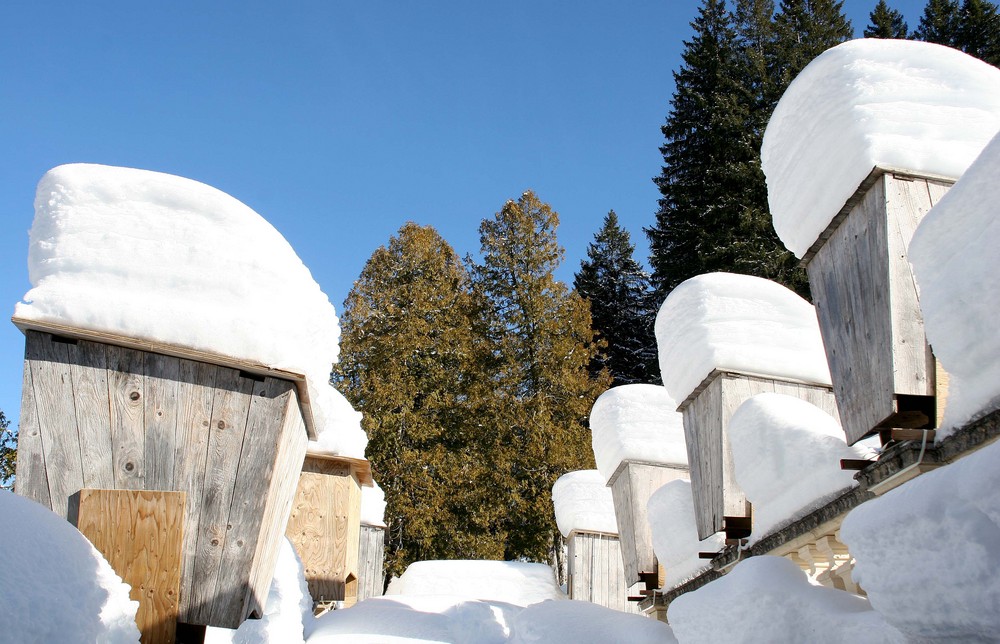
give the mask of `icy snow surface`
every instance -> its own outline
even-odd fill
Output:
[[[927,337],[943,367],[951,376],[944,420],[938,438],[943,438],[975,417],[1000,407],[1000,337],[996,332],[996,323],[1000,309],[1000,282],[996,279],[1000,268],[1000,200],[1000,136],[993,139],[973,165],[925,217],[915,232],[909,248],[909,256],[918,286]]]
[[[958,642],[995,641],[1000,630],[1000,582],[997,576],[1000,560],[1000,443],[994,443],[952,464],[930,472],[854,509],[843,522],[841,537],[857,560],[852,578],[865,589],[873,606],[892,624],[918,641],[937,638]]]
[[[682,415],[676,411],[677,405],[663,387],[649,384],[631,384],[613,388],[603,393],[594,403],[590,417],[593,449],[598,469],[608,482],[622,461],[632,460],[669,465],[687,466],[687,454],[684,435]]]
[[[265,604],[265,615],[260,619],[248,619],[235,630],[208,627],[204,644],[293,644],[303,642],[314,621],[312,613],[312,601],[304,575],[303,566],[291,542],[285,537],[280,547],[274,575]]]
[[[140,634],[134,622],[139,603],[129,599],[130,587],[121,580],[103,557],[75,527],[43,506],[4,490],[0,490],[0,623],[0,640],[10,642],[60,642],[71,636],[76,641],[114,644],[139,641]]]
[[[665,579],[664,588],[671,588],[709,568],[711,561],[698,558],[699,552],[719,552],[724,546],[725,537],[723,533],[717,533],[702,541],[698,539],[691,486],[690,481],[674,480],[665,484],[652,494],[647,504],[648,521],[651,529],[653,547],[658,561],[665,569]]]
[[[814,405],[794,397],[775,393],[764,393],[752,397],[739,406],[732,416],[728,429],[729,438],[733,453],[736,481],[753,505],[753,533],[750,539],[752,543],[816,509],[858,483],[853,478],[854,472],[840,469],[840,459],[861,459],[873,457],[869,449],[861,446],[847,446],[843,431],[835,419]]]
[[[28,259],[31,288],[16,307],[15,315],[29,320],[44,321],[209,352],[303,374],[307,378],[317,427],[325,450],[362,459],[366,440],[357,416],[348,403],[327,384],[332,363],[338,359],[340,326],[332,305],[285,239],[266,221],[243,203],[210,186],[176,176],[142,170],[74,163],[55,168],[44,175],[37,187]]]
[[[691,278],[675,288],[662,304],[656,319],[655,328],[662,379],[669,394],[676,401],[684,401],[715,368],[819,384],[830,385],[830,376],[814,307],[792,291],[779,284],[757,277],[725,273],[710,273]]]
[[[565,595],[556,584],[553,572],[547,565],[536,563],[475,560],[437,560],[411,563],[400,577],[394,577],[387,588],[386,596],[395,595],[426,596],[442,594],[460,596],[466,599],[503,602],[518,606],[524,606],[551,599],[567,599]]]
[[[373,483],[373,487],[363,487],[361,491],[361,499],[360,520],[361,524],[376,527],[386,527],[384,519],[386,504],[384,491],[377,483]]]
[[[776,107],[765,132],[761,152],[774,228],[786,247],[801,258],[875,166],[887,167],[958,178],[1000,128],[1000,70],[975,58],[943,46],[915,41],[860,39],[840,44],[817,57],[793,80]]]
[[[679,641],[685,644],[716,644],[723,642],[755,644],[777,643],[842,644],[847,642],[901,644],[907,640],[878,614],[864,598],[842,591],[811,584],[804,573],[791,561],[782,557],[760,556],[748,559],[736,565],[727,575],[676,599],[668,608],[668,619]]]
[[[606,486],[605,478],[596,469],[570,472],[560,477],[552,487],[552,496],[557,526],[563,536],[568,537],[573,530],[580,531],[618,534],[618,530],[611,489]]]

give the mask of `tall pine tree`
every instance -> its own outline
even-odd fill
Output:
[[[909,28],[902,13],[889,7],[884,0],[880,0],[870,15],[871,24],[864,31],[864,37],[868,38],[891,39],[905,39],[909,37]]]
[[[594,242],[588,245],[587,255],[574,279],[574,287],[577,293],[590,303],[592,326],[598,338],[604,342],[603,351],[591,362],[590,373],[596,377],[605,368],[613,378],[612,385],[660,382],[653,328],[655,313],[648,275],[633,257],[634,249],[628,232],[620,228],[616,214],[612,209],[605,218],[602,227],[595,235]]]
[[[929,0],[925,8],[917,28],[914,33],[916,38],[923,41],[955,47],[957,38],[959,14],[959,6],[957,0]]]
[[[779,71],[779,82],[782,91],[809,62],[828,49],[853,37],[853,29],[850,21],[843,12],[843,0],[783,0],[775,17],[775,45],[776,67]]]
[[[481,262],[473,267],[473,283],[478,309],[480,335],[479,368],[490,376],[489,395],[477,396],[486,406],[480,415],[492,424],[482,446],[490,465],[493,489],[501,493],[507,522],[504,559],[542,560],[558,551],[559,536],[551,509],[551,488],[557,478],[568,471],[593,467],[593,455],[587,421],[593,401],[610,384],[608,376],[592,377],[587,369],[596,352],[588,304],[553,276],[564,254],[555,237],[559,215],[529,191],[515,201],[508,201],[494,217],[484,220],[480,226]]]
[[[959,16],[955,43],[958,48],[967,53],[995,66],[1000,65],[1000,18],[997,6],[985,0],[964,0],[959,11]]]

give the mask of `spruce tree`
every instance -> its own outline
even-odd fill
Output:
[[[556,239],[558,214],[529,191],[515,201],[508,201],[500,211],[480,224],[481,262],[473,266],[473,282],[478,311],[479,371],[490,375],[489,394],[475,397],[486,406],[477,415],[492,422],[481,449],[490,462],[491,486],[503,504],[506,540],[504,559],[542,560],[558,551],[559,537],[551,507],[551,488],[557,478],[568,471],[593,467],[593,455],[587,421],[594,400],[610,384],[607,376],[592,377],[587,369],[596,352],[588,304],[553,276],[564,254]]]
[[[889,7],[884,0],[880,0],[870,15],[871,24],[864,31],[864,38],[895,39],[905,39],[909,37],[909,29],[902,14],[898,11]]]
[[[483,502],[493,493],[482,482],[487,465],[479,452],[474,419],[469,413],[468,400],[475,376],[469,279],[463,262],[434,229],[407,222],[387,244],[374,252],[347,297],[342,316],[341,358],[334,379],[347,398],[364,414],[363,425],[369,436],[368,457],[386,496],[386,569],[391,574],[400,574],[414,560],[448,558],[499,558],[503,553],[504,536]]]
[[[995,66],[1000,65],[1000,19],[997,6],[985,0],[964,0],[959,11],[959,15],[955,40],[955,46],[965,52]]]
[[[0,411],[0,489],[10,489],[13,487],[16,469],[17,439],[17,434],[9,429],[10,422],[6,417],[3,411]]]
[[[843,0],[783,0],[775,17],[775,53],[780,74],[779,82],[782,91],[809,62],[828,49],[853,37],[853,29],[850,21],[843,12]]]
[[[605,218],[602,227],[595,235],[594,242],[588,245],[587,255],[574,279],[574,287],[577,293],[589,302],[594,333],[604,344],[602,351],[590,364],[590,374],[596,378],[605,368],[613,379],[612,386],[637,383],[660,383],[653,329],[655,310],[650,290],[649,276],[633,257],[634,249],[628,232],[620,228],[616,214],[612,209]]]
[[[914,33],[916,38],[922,41],[956,47],[959,15],[959,6],[957,0],[929,0],[925,8],[917,28]]]

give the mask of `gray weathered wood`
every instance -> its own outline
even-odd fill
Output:
[[[358,601],[371,597],[377,597],[383,595],[384,581],[384,540],[385,528],[378,526],[369,526],[362,523],[359,544],[359,567]]]
[[[80,441],[85,487],[93,489],[112,489],[114,485],[113,450],[111,435],[108,430],[110,422],[110,405],[107,372],[106,346],[99,343],[80,341],[74,345],[70,344],[66,346],[73,384],[74,404],[76,411],[76,421]]]
[[[172,490],[177,488],[173,479],[175,470],[174,463],[176,455],[176,437],[178,413],[178,395],[180,371],[180,359],[173,357],[156,354],[146,354],[144,361],[144,374],[145,402],[144,406],[145,432],[144,446],[145,478],[145,490]]]
[[[44,457],[41,433],[36,411],[36,402],[29,360],[24,361],[22,397],[18,430],[18,444],[16,464],[15,492],[23,497],[31,499],[47,507],[51,507]]]
[[[609,608],[630,613],[638,613],[638,604],[627,600],[630,590],[626,581],[619,539],[616,535],[575,531],[568,536],[567,545],[569,567],[567,584],[569,597],[576,600],[587,601]]]
[[[115,489],[145,489],[145,453],[143,353],[136,350],[107,345],[109,393],[111,398],[110,417],[115,485]]]

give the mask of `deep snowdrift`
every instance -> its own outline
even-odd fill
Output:
[[[469,600],[495,601],[523,607],[542,601],[567,598],[556,584],[552,569],[544,564],[535,563],[477,560],[437,560],[411,563],[401,576],[392,578],[385,595],[430,596],[442,594],[462,597]]]
[[[552,487],[552,496],[557,526],[563,536],[567,538],[572,531],[598,532],[617,535],[618,529],[611,490],[606,485],[604,477],[596,469],[570,472],[560,477]]]
[[[796,77],[778,103],[765,131],[761,153],[774,227],[780,239],[797,257],[802,257],[875,166],[887,167],[958,178],[1000,128],[1000,70],[954,49],[918,41],[860,39],[838,45],[817,57]]]
[[[266,221],[243,203],[210,186],[176,176],[142,170],[74,163],[54,168],[43,176],[36,190],[35,216],[30,235],[29,276],[32,287],[16,307],[16,316],[219,354],[306,375],[318,430],[325,450],[363,459],[366,440],[357,412],[327,383],[331,366],[338,359],[339,323],[331,304],[285,239]]]
[[[724,533],[717,533],[702,541],[698,539],[690,481],[674,480],[665,484],[652,494],[647,504],[648,520],[650,526],[654,551],[658,561],[665,569],[664,588],[671,588],[710,568],[710,561],[699,558],[699,552],[718,552],[723,549],[725,540]]]

